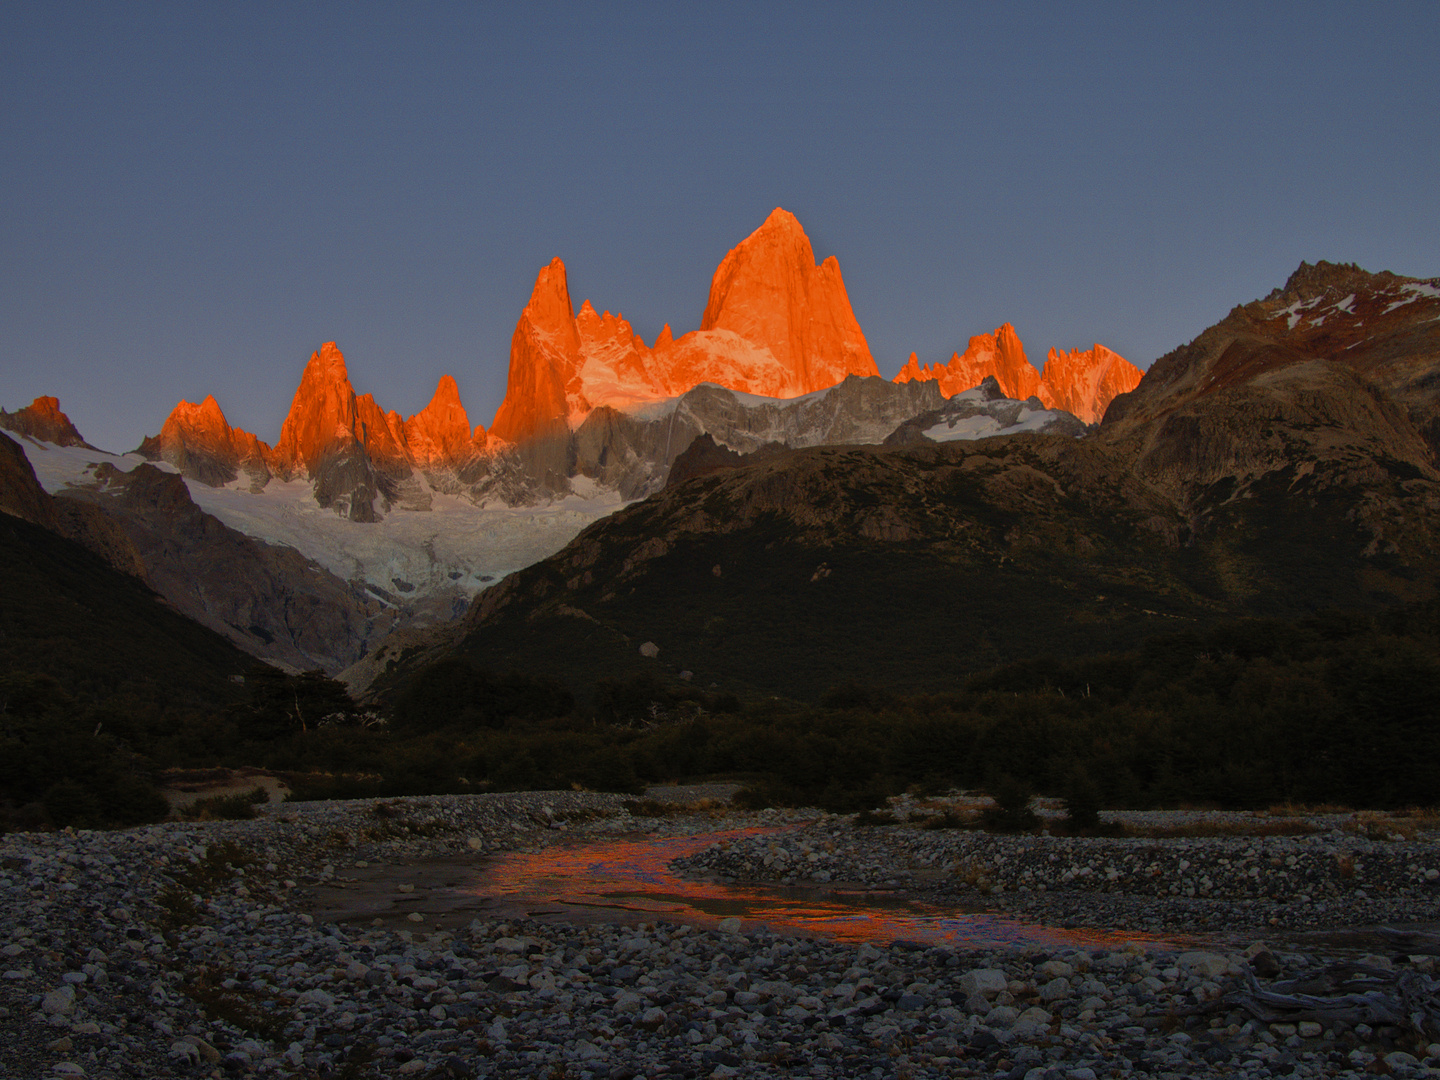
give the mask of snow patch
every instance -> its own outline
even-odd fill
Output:
[[[1400,287],[1400,293],[1409,295],[1393,302],[1384,309],[1384,314],[1401,307],[1425,298],[1435,298],[1440,297],[1440,288],[1429,283],[1409,283]]]
[[[1036,432],[1043,431],[1054,418],[1052,410],[1033,410],[1023,407],[1019,411],[1015,423],[1004,427],[995,417],[982,413],[960,418],[951,418],[923,431],[924,436],[936,442],[966,441],[1030,431]]]

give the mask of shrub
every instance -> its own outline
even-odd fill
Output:
[[[984,815],[985,824],[996,831],[1011,832],[1027,831],[1039,826],[1039,820],[1029,806],[1034,792],[1026,783],[1008,774],[1003,774],[986,787],[998,805]]]

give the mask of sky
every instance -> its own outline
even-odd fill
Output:
[[[1107,345],[1143,368],[1243,303],[1279,287],[1300,262],[1324,259],[1425,278],[1440,274],[1440,3],[743,3],[485,4],[20,2],[0,4],[0,406],[12,410],[50,393],[91,443],[118,452],[157,432],[175,402],[215,395],[230,422],[274,443],[306,360],[324,341],[338,341],[356,390],[407,416],[425,407],[441,374],[455,375],[472,424],[489,425],[504,393],[510,338],[541,266],[561,256],[574,300],[624,314],[648,342],[669,322],[677,335],[698,327],[715,266],[778,205],[797,214],[821,259],[834,254],[881,374],[894,375],[913,349],[923,362],[943,361],[975,335],[1011,321],[1038,367],[1049,349]]]

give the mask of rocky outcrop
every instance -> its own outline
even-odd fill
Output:
[[[625,498],[640,498],[664,487],[674,460],[702,434],[710,434],[717,443],[738,453],[750,453],[772,444],[794,447],[854,444],[878,444],[907,419],[943,405],[938,389],[933,383],[898,385],[878,377],[851,376],[831,388],[796,398],[759,401],[713,384],[701,384],[654,412],[625,413],[606,408],[594,410],[570,439],[575,472],[621,492]]]
[[[406,420],[403,427],[406,450],[410,461],[420,469],[463,469],[485,444],[485,430],[478,426],[472,431],[455,379],[448,374],[440,378],[432,399],[424,409]]]
[[[48,396],[42,396],[34,399],[33,403],[12,413],[0,408],[0,428],[56,445],[89,447],[66,414],[60,411],[58,398]]]
[[[1135,389],[1144,373],[1118,354],[1097,343],[1089,350],[1049,351],[1036,396],[1048,408],[1066,410],[1087,424],[1098,424],[1110,402],[1118,395]]]
[[[1022,401],[1035,396],[1046,409],[1061,409],[1078,417],[1086,424],[1098,423],[1110,401],[1119,394],[1134,389],[1143,373],[1111,350],[1097,344],[1092,350],[1064,352],[1050,349],[1043,375],[1029,363],[1022,343],[1013,326],[1007,322],[993,332],[972,337],[965,352],[953,354],[948,364],[921,365],[913,352],[894,381],[936,380],[943,395],[949,398],[978,386],[987,378],[994,378],[1004,396]]]
[[[57,521],[50,496],[42,488],[29,461],[22,448],[8,436],[0,435],[0,511],[53,530],[57,529]]]
[[[1064,410],[1044,408],[1036,396],[1020,402],[1006,396],[994,376],[987,376],[980,385],[949,398],[938,408],[919,414],[899,426],[884,442],[888,446],[911,445],[930,442],[972,441],[983,438],[1027,432],[1064,435],[1077,437],[1086,433],[1087,425],[1073,414]]]
[[[1078,417],[1086,424],[1098,423],[1110,401],[1119,394],[1135,389],[1143,372],[1111,350],[1097,344],[1091,350],[1063,352],[1051,349],[1042,376],[1028,361],[1023,346],[1013,326],[1007,322],[993,332],[972,337],[965,352],[953,354],[948,364],[921,365],[913,352],[894,381],[936,380],[943,395],[949,398],[978,386],[987,378],[993,378],[1005,397],[1022,401],[1035,396],[1046,409],[1061,409]]]
[[[417,469],[435,477],[437,486],[454,488],[454,476],[470,467],[485,445],[483,427],[472,432],[453,377],[443,376],[428,407],[407,420],[382,409],[369,394],[356,396],[348,377],[343,354],[332,341],[311,355],[274,449],[252,434],[229,426],[213,395],[197,406],[183,400],[172,411],[159,435],[146,438],[135,452],[152,461],[166,461],[187,478],[215,487],[233,483],[244,470],[252,492],[260,493],[274,474],[286,480],[302,477],[312,480],[317,501],[356,521],[374,521],[395,502],[412,509],[428,508],[428,496],[412,476]]]

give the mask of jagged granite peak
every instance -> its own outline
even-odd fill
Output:
[[[93,449],[83,438],[65,413],[60,411],[58,398],[51,396],[42,396],[34,399],[32,404],[12,412],[0,409],[0,427],[32,438],[62,446],[81,446]]]
[[[1110,402],[1118,395],[1135,389],[1144,374],[1141,370],[1113,351],[1097,343],[1089,350],[1049,350],[1037,395],[1046,407],[1066,410],[1088,424],[1098,424]]]
[[[848,300],[837,262],[832,256],[817,267],[809,240],[793,216],[778,208],[758,230],[725,256],[714,276],[701,328],[676,339],[668,323],[649,348],[620,313],[599,313],[587,299],[575,314],[563,262],[557,258],[541,270],[513,335],[506,395],[491,426],[491,434],[512,444],[579,426],[592,409],[603,407],[625,409],[678,396],[703,382],[765,397],[795,397],[834,385],[849,375],[874,376],[878,372]]]
[[[182,475],[213,487],[218,487],[236,480],[242,468],[250,478],[252,491],[260,491],[272,476],[266,459],[272,455],[271,448],[249,432],[230,427],[214,395],[207,395],[203,402],[196,404],[182,400],[172,410],[158,435],[145,438],[135,452],[150,461],[163,460],[178,469]]]
[[[403,426],[406,447],[413,463],[420,468],[456,467],[464,464],[485,442],[484,427],[477,426],[473,432],[454,377],[448,374],[441,377],[431,400],[424,409],[407,419]]]
[[[557,256],[539,272],[530,298],[517,323],[512,339],[506,394],[489,429],[493,436],[513,443],[543,431],[548,426],[567,420],[571,411],[567,391],[577,370],[580,342],[564,264]]]
[[[1040,375],[1026,357],[1024,347],[1012,324],[1007,322],[992,332],[971,337],[964,353],[954,353],[947,364],[934,363],[928,367],[921,366],[914,352],[895,378],[896,382],[919,380],[933,380],[938,382],[943,396],[950,397],[980,385],[987,376],[995,378],[1003,392],[1009,399],[1024,400],[1039,393]]]
[[[360,442],[356,396],[349,380],[344,357],[334,341],[325,343],[312,356],[304,370],[275,448],[276,459],[289,474],[304,473],[313,475],[323,460]]]
[[[795,216],[778,206],[760,227],[725,256],[713,276],[707,305],[701,321],[701,331],[730,330],[745,340],[768,349],[793,379],[789,392],[778,396],[795,396],[835,384],[848,375],[871,376],[879,374],[864,335],[852,311],[837,259],[832,255],[817,266],[810,241]]]

